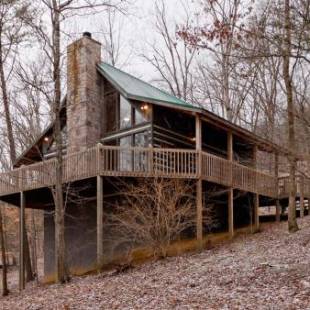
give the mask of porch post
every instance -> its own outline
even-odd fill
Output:
[[[232,238],[233,238],[234,234],[234,200],[233,189],[231,186],[228,191],[228,223],[229,237]]]
[[[25,232],[24,225],[25,221],[24,217],[25,201],[25,196],[24,192],[20,192],[20,200],[19,221],[19,287],[20,291],[24,289],[25,287],[25,277],[24,258],[24,230]]]
[[[303,218],[304,216],[304,177],[302,176],[300,180],[301,180],[300,183],[300,217]]]
[[[233,183],[232,166],[230,171],[231,175],[231,185],[228,189],[228,229],[230,238],[233,238],[234,234],[234,202]],[[233,136],[231,131],[227,131],[227,158],[232,164],[233,160]]]
[[[256,233],[259,229],[259,196],[258,192],[257,179],[256,180],[256,193],[254,193],[254,230]],[[254,165],[253,165],[256,170],[257,168],[257,154],[258,150],[257,145],[254,145],[253,150],[253,155]]]
[[[203,205],[202,188],[201,168],[202,161],[201,161],[202,139],[202,131],[201,120],[198,114],[196,115],[195,124],[195,133],[196,149],[198,153],[198,168],[197,166],[198,177],[196,185],[196,209],[197,213],[196,224],[196,235],[198,242],[199,249],[200,248],[202,248],[203,230]]]
[[[259,194],[255,193],[254,194],[254,228],[255,232],[259,231]]]
[[[102,176],[98,175],[97,178],[97,270],[100,271],[103,261],[103,181]]]
[[[281,214],[281,209],[279,197],[279,157],[278,153],[275,153],[275,170],[274,174],[276,179],[277,192],[276,203],[276,222],[280,222]]]

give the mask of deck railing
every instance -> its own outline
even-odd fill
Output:
[[[296,179],[296,192],[297,196],[300,196],[302,192],[305,197],[310,197],[310,181],[308,178],[297,176]],[[279,178],[279,197],[287,197],[289,196],[290,188],[290,183],[289,176],[287,176]]]
[[[234,188],[242,190],[260,194],[272,197],[276,197],[277,189],[276,178],[272,176],[242,165],[236,162],[231,162],[227,160],[208,153],[202,152],[202,177],[206,180],[212,182],[218,183],[227,186],[231,186]]]
[[[276,182],[274,177],[260,172],[254,169],[227,160],[205,152],[199,152],[195,150],[127,147],[111,146],[104,146],[100,145],[81,152],[67,155],[63,157],[63,183],[89,178],[97,175],[116,176],[147,177],[157,176],[164,177],[194,179],[200,177],[205,180],[227,186],[231,186],[238,189],[257,193],[268,196],[275,197],[277,192]],[[56,178],[56,159],[50,159],[0,174],[0,196],[16,193],[22,191],[51,186],[55,184]]]

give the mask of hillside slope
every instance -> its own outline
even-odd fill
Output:
[[[298,221],[302,229],[293,235],[286,232],[287,223],[265,225],[262,232],[254,235],[239,236],[230,243],[224,244],[198,254],[190,254],[146,264],[117,275],[111,273],[72,279],[72,282],[62,287],[57,285],[27,288],[21,295],[15,294],[0,300],[0,309],[305,309],[310,308],[310,217]]]

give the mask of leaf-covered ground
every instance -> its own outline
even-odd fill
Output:
[[[8,297],[0,299],[0,309],[7,309],[282,309],[310,309],[310,216],[298,221],[302,230],[294,234],[287,234],[287,223],[263,225],[263,232],[253,235],[243,235],[236,238],[230,243],[226,243],[198,254],[190,254],[146,264],[117,275],[110,273],[73,279],[69,284],[62,286],[56,285],[36,287],[31,285],[20,295],[13,293]]]

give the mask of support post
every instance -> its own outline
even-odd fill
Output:
[[[233,137],[232,132],[228,131],[227,136],[227,158],[229,161],[233,161]]]
[[[258,187],[257,180],[255,177],[255,187],[256,193],[254,193],[254,231],[257,232],[259,231],[259,200]],[[253,150],[253,165],[254,169],[257,169],[257,157],[258,149],[257,145],[254,145]]]
[[[231,186],[228,191],[228,225],[229,237],[232,238],[233,238],[234,234],[234,198],[233,189]]]
[[[280,222],[281,216],[281,207],[279,197],[279,157],[278,153],[275,153],[275,169],[274,173],[276,181],[277,190],[276,205],[276,222]]]
[[[301,177],[300,180],[300,217],[303,218],[304,216],[304,177]]]
[[[254,196],[254,231],[257,232],[259,231],[259,194],[255,193]]]
[[[100,271],[103,261],[103,181],[102,176],[97,176],[97,270]]]
[[[228,229],[230,238],[233,238],[234,234],[234,199],[233,186],[232,188],[233,182],[232,167],[231,165],[230,173],[231,185],[228,189]],[[227,131],[227,158],[232,164],[233,160],[233,136],[231,131]]]
[[[202,194],[202,180],[200,179],[201,180],[197,180],[196,187],[196,194],[197,216],[196,231],[198,243],[199,248],[202,248],[203,230],[203,213]]]
[[[24,192],[20,192],[20,200],[19,221],[19,289],[20,291],[24,289],[25,287],[25,276],[24,251],[24,231],[25,231],[24,227],[25,221],[24,217],[25,207],[25,196]]]
[[[197,165],[198,163],[197,170],[197,177],[198,177],[196,185],[196,210],[197,214],[196,223],[196,236],[198,241],[198,245],[200,249],[202,248],[203,238],[203,206],[202,183],[202,179],[201,175],[202,167],[201,153],[202,149],[202,128],[201,119],[199,115],[197,113],[196,117],[195,122],[196,133],[195,136],[197,156],[198,156]]]

